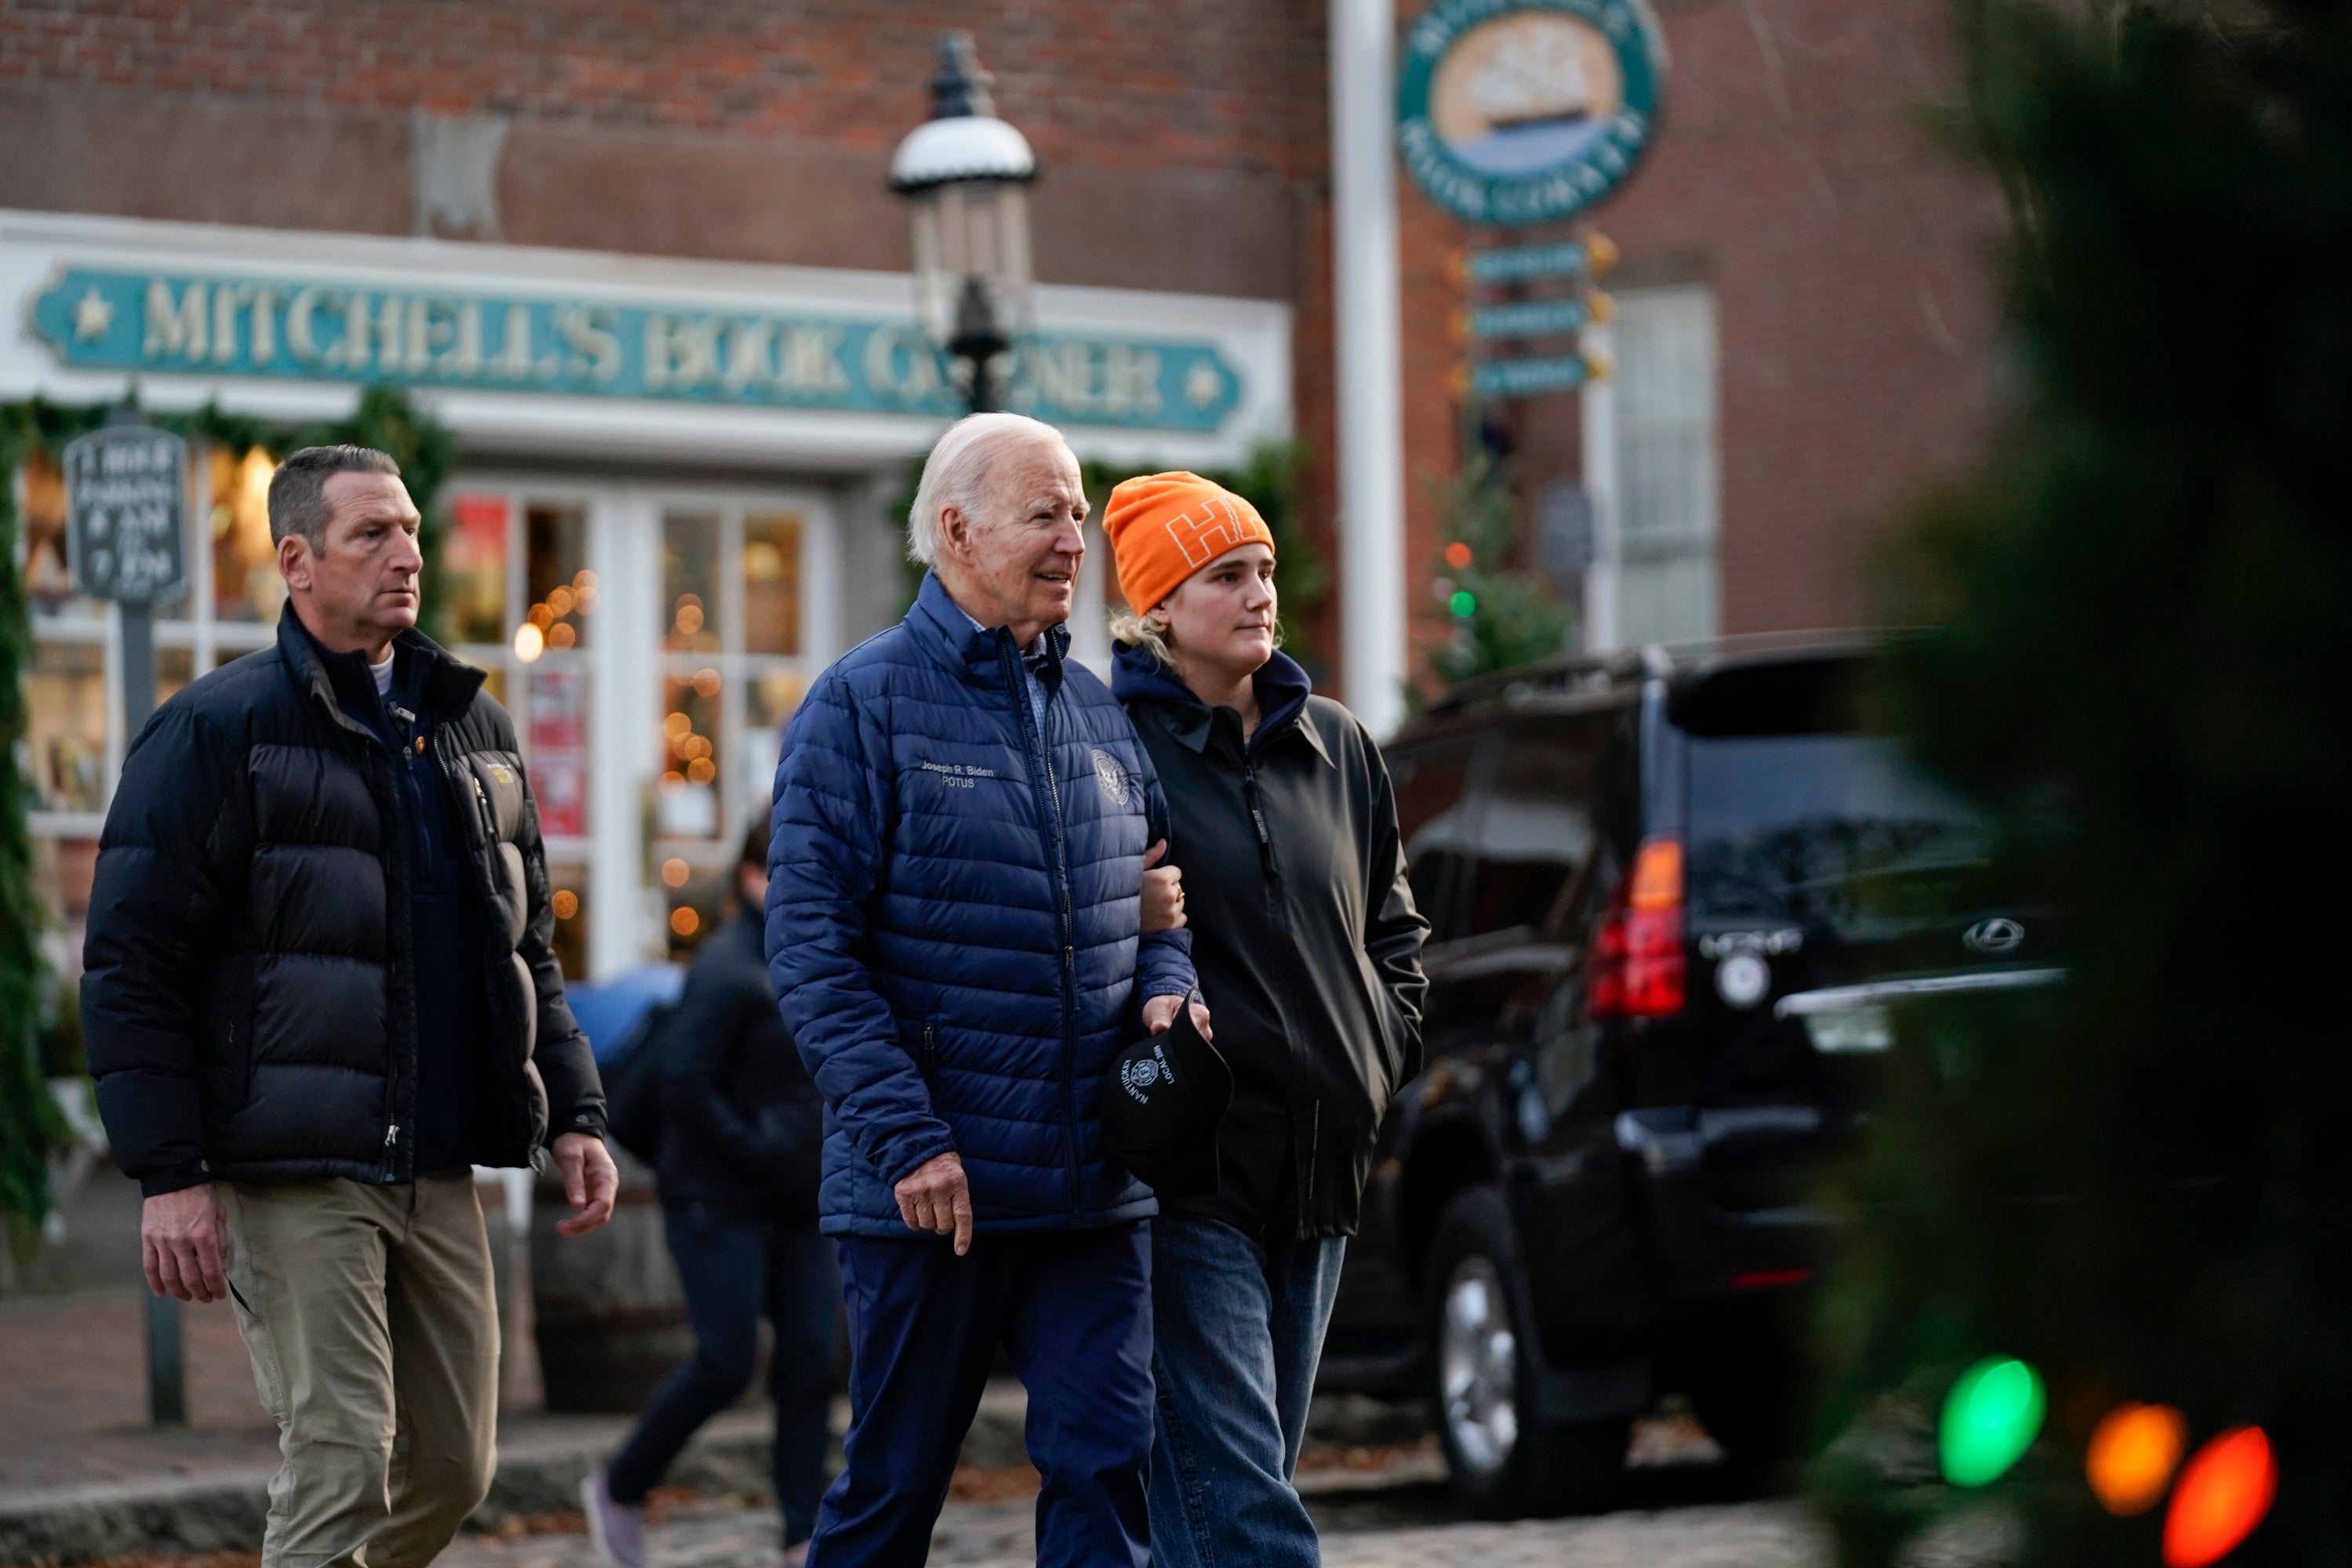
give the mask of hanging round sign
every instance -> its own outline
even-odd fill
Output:
[[[1665,58],[1663,33],[1646,0],[1438,0],[1407,31],[1400,87],[1400,146],[1408,169],[1431,197],[1456,216],[1480,224],[1517,225],[1555,221],[1585,210],[1623,181],[1648,144],[1656,114]]]

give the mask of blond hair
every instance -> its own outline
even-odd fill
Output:
[[[1108,613],[1108,633],[1115,644],[1142,647],[1161,668],[1181,677],[1182,672],[1171,626],[1119,605]],[[1273,630],[1273,647],[1278,651],[1285,639],[1285,627],[1277,616]]]

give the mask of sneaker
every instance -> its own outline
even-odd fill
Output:
[[[604,1470],[592,1471],[581,1483],[580,1489],[583,1511],[594,1546],[605,1561],[618,1568],[646,1568],[646,1560],[643,1508],[618,1503],[610,1494]]]

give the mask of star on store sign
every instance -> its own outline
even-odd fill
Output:
[[[110,329],[114,307],[96,287],[92,285],[73,306],[74,331],[78,340],[88,341],[103,338]]]

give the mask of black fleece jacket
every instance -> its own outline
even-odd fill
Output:
[[[1235,1073],[1235,1094],[1218,1138],[1221,1189],[1216,1197],[1168,1202],[1165,1211],[1222,1219],[1257,1236],[1286,1226],[1303,1237],[1353,1234],[1379,1122],[1396,1089],[1418,1070],[1423,978],[1419,957],[1428,925],[1412,906],[1389,776],[1376,745],[1345,707],[1312,694],[1305,670],[1278,652],[1255,679],[1262,721],[1245,744],[1234,710],[1211,710],[1141,648],[1120,647],[1112,681],[1151,758],[1170,804],[1170,861],[1181,868],[1195,963],[1219,1047]]]

